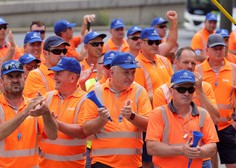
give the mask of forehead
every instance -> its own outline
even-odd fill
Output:
[[[38,24],[33,24],[35,25],[32,25],[31,29],[34,30],[44,30],[45,28],[45,26],[44,25],[40,26],[36,25]]]
[[[6,76],[18,76],[23,74],[23,72],[19,72],[15,71],[16,72],[13,72],[3,75],[3,77]]]
[[[60,45],[52,47],[49,48],[51,49],[62,49],[66,48],[66,45],[64,44],[60,44]]]
[[[103,38],[101,37],[97,37],[93,39],[88,42],[99,42],[103,41]]]
[[[131,35],[130,36],[130,37],[135,36],[140,36],[141,32],[137,32]]]
[[[195,85],[192,83],[181,83],[183,84],[177,84],[173,86],[175,87],[190,87]]]
[[[196,55],[195,52],[194,52],[190,50],[183,50],[180,56],[181,61],[182,60],[185,59],[189,58],[187,59],[191,58],[196,59]]]

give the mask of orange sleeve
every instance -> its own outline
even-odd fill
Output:
[[[230,34],[229,39],[229,50],[236,50],[236,39],[235,34],[236,32],[234,31],[233,30]]]
[[[83,120],[84,118],[83,123],[87,121],[98,117],[98,108],[95,103],[90,100],[91,99],[86,99],[84,103],[85,103],[84,106],[84,111]]]
[[[136,68],[135,76],[134,81],[141,85],[142,86],[147,90],[146,82],[145,77],[144,71],[140,68]]]
[[[31,71],[26,79],[24,91],[23,90],[24,96],[31,98],[34,98],[37,93],[40,92],[42,95],[46,93],[47,92],[46,87],[41,77],[37,72]]]
[[[191,42],[191,46],[193,49],[194,50],[202,50],[203,49],[202,40],[200,36],[200,34],[199,36],[197,32],[193,37]]]
[[[203,90],[206,95],[207,96],[209,101],[215,106],[217,107],[217,105],[214,92],[213,91],[212,87],[208,82],[204,82],[203,86]]]
[[[77,36],[75,37],[69,42],[70,46],[67,46],[67,52],[66,56],[71,57],[73,57],[77,59],[79,58],[79,54],[76,50],[76,48],[77,48],[80,43],[81,45],[81,40],[80,36]]]
[[[159,108],[155,108],[157,109],[154,109],[151,113],[149,118],[147,130],[146,135],[146,141],[149,140],[151,140],[159,142],[161,141],[164,129],[164,123],[162,119],[161,110],[160,112]]]
[[[166,99],[163,91],[161,87],[159,87],[154,91],[153,96],[153,108],[155,108],[159,106],[166,105],[167,104],[167,100]]]
[[[19,46],[16,46],[15,51],[14,58],[12,59],[17,60],[23,55],[22,49],[21,51],[21,48],[17,47]]]

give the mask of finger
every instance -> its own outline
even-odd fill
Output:
[[[127,100],[125,104],[125,106],[130,106],[131,102],[131,100]]]

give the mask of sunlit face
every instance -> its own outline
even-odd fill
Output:
[[[219,62],[223,61],[224,56],[225,52],[225,46],[214,46],[216,47],[208,48],[207,47],[207,52],[210,60]]]
[[[131,50],[139,51],[141,49],[140,42],[140,32],[136,32],[138,33],[135,33],[131,35],[128,37],[127,42],[129,45],[130,50],[133,51]]]
[[[76,74],[73,73],[68,71],[57,71],[59,72],[54,72],[55,88],[57,90],[61,93],[63,94],[64,92],[65,94],[68,89],[67,87],[70,85],[71,76]]]
[[[134,77],[136,69],[135,68],[129,69],[125,69],[121,67],[117,66],[113,67],[112,66],[111,73],[111,79],[113,83],[117,85],[120,89],[120,90],[124,90],[128,88],[133,82],[134,81]]]
[[[203,23],[205,23],[205,26],[206,30],[212,33],[213,33],[217,26],[217,22],[215,21],[207,21],[207,20]]]
[[[185,93],[180,93],[175,89],[174,88],[180,87],[191,88],[189,87],[194,87],[194,85],[190,83],[184,83],[186,84],[175,85],[171,88],[170,89],[170,93],[172,96],[174,104],[178,106],[179,105],[189,105],[192,101],[193,97],[193,93],[189,93],[187,90]]]
[[[89,57],[97,58],[101,57],[102,53],[103,43],[103,38],[99,37],[96,37],[96,38],[89,41],[88,44],[85,45],[85,49],[87,50],[88,56]]]
[[[0,81],[2,81],[3,91],[6,95],[10,95],[21,96],[23,91],[25,82],[24,77],[24,73],[20,72],[12,72],[2,76],[2,80]]]
[[[61,36],[65,41],[69,42],[73,37],[73,28],[71,27],[72,28],[67,28],[63,31],[61,32]]]
[[[125,30],[124,27],[122,27],[115,29],[111,29],[110,31],[112,38],[117,39],[123,39],[125,34]]]
[[[4,24],[0,25],[0,40],[5,40],[7,33],[7,26],[8,28],[7,24]]]
[[[140,40],[140,43],[141,49],[144,54],[145,55],[149,56],[153,56],[158,53],[158,51],[159,45],[157,45],[154,43],[153,45],[149,45],[147,40],[149,39],[142,39],[144,40]]]
[[[45,35],[46,27],[44,26],[39,26],[36,24],[34,24],[33,26],[32,24],[31,31],[35,31],[39,33],[40,33],[41,39],[44,40],[45,39]]]
[[[35,58],[40,59],[40,57],[42,50],[42,42],[34,42],[32,43],[26,43],[24,46],[24,53],[28,53],[32,54]]]
[[[174,62],[174,64],[176,68],[176,70],[189,70],[193,72],[195,71],[196,63],[196,55],[193,51],[189,50],[183,50],[179,59],[175,59]]]
[[[167,28],[167,23],[163,23],[159,25],[155,25],[154,28],[156,28],[158,31],[159,36],[162,38],[164,38],[166,36]]]

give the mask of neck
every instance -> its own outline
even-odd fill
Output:
[[[5,42],[5,39],[0,39],[0,45],[3,46]]]
[[[22,94],[14,95],[10,94],[12,95],[6,94],[4,94],[6,101],[12,106],[18,109],[24,100],[22,96]]]
[[[94,67],[96,67],[98,59],[99,58],[93,57],[88,56],[86,59],[87,64],[90,66],[92,65],[90,64],[94,64]]]
[[[155,59],[156,54],[154,54],[150,55],[142,51],[143,55],[149,60],[152,62],[156,60]]]
[[[179,105],[174,102],[173,103],[174,108],[175,107],[177,114],[183,117],[183,118],[190,113],[191,113],[192,110],[192,106],[188,104],[185,105],[181,104],[183,105]],[[176,108],[177,107],[179,108]]]
[[[130,53],[135,57],[138,55],[139,51],[140,50],[129,50]]]
[[[112,38],[112,42],[113,41],[115,45],[120,46],[123,44],[123,38],[116,39]]]
[[[115,83],[116,82],[111,80],[110,82],[110,86],[112,90],[113,90],[118,94],[119,94],[126,90],[128,88],[120,87],[120,85]]]
[[[224,60],[223,59],[219,61],[215,60],[209,60],[209,64],[213,70],[215,70],[219,71],[222,66],[224,66]]]
[[[77,86],[76,85],[74,86],[67,87],[66,91],[65,92],[61,91],[59,91],[59,93],[63,99],[65,99],[70,96],[74,94],[74,93],[77,89]]]

